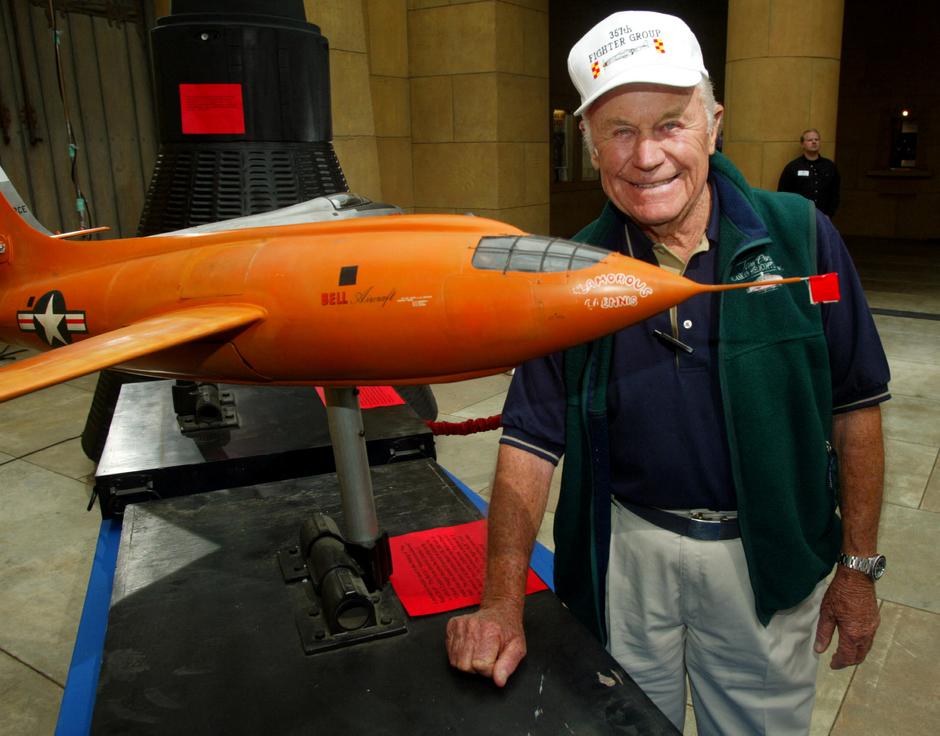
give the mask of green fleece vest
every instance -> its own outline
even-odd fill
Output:
[[[743,543],[758,618],[765,626],[776,611],[787,609],[802,601],[831,569],[841,544],[841,526],[836,511],[834,462],[828,441],[831,430],[831,384],[827,349],[818,306],[810,304],[805,287],[796,284],[753,293],[734,291],[721,294],[719,325],[719,376]],[[565,351],[565,378],[568,396],[565,462],[561,492],[555,517],[555,581],[557,593],[586,626],[606,642],[604,593],[610,530],[610,497],[606,394],[614,336]],[[775,273],[782,276],[815,274],[815,214],[812,203],[799,197],[753,190],[725,157],[717,153],[709,160],[721,203],[718,261],[721,283],[753,280],[760,273]],[[622,241],[622,225],[609,204],[600,217],[573,239],[602,245]]]

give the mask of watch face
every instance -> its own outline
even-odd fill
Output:
[[[873,561],[871,568],[870,574],[873,579],[876,580],[880,579],[884,574],[886,570],[886,558],[882,555],[878,555]]]

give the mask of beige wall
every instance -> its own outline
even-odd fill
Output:
[[[483,0],[476,2],[447,2],[443,0],[306,0],[307,19],[318,25],[330,44],[334,146],[352,190],[418,212],[469,212],[506,221],[530,231],[547,233],[549,220],[548,89],[548,0]]]
[[[411,0],[408,22],[415,199],[416,211],[470,212],[506,221],[529,231],[547,232],[549,221],[548,0],[513,2],[498,0],[457,3],[434,0]]]
[[[408,0],[367,0],[366,6],[369,35],[370,81],[379,170],[384,200],[412,211],[414,207],[414,190],[412,156],[412,129],[407,31]]]
[[[365,0],[305,0],[305,8],[308,21],[317,25],[329,43],[329,55],[333,126],[333,145],[351,191],[381,201],[383,197],[372,99],[366,4]]]
[[[832,159],[835,153],[843,11],[843,0],[729,0],[725,94],[724,151],[739,167],[752,185],[775,190],[780,173],[787,162],[800,155],[799,136],[804,129],[812,127],[820,129],[823,155]]]

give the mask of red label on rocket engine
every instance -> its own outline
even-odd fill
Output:
[[[181,114],[181,126],[183,134],[245,134],[245,125],[242,88],[242,84],[179,84]]]

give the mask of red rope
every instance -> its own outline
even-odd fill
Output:
[[[497,429],[501,426],[501,413],[487,418],[471,419],[461,423],[449,422],[438,422],[426,420],[426,424],[431,430],[434,435],[464,435]]]

